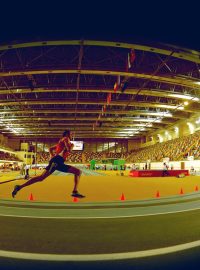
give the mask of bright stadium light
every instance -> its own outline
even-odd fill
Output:
[[[163,138],[160,134],[156,135],[158,136],[160,142],[163,142]]]
[[[166,96],[170,97],[182,99],[188,100],[199,101],[199,98],[198,97],[188,96],[190,95],[176,94],[169,94]]]
[[[126,128],[122,130],[126,131],[137,131],[139,129],[135,128]]]
[[[167,139],[171,140],[172,138],[172,137],[167,130],[166,132],[165,130],[165,135]]]
[[[164,112],[163,117],[171,117],[174,116],[170,113],[165,113]]]
[[[172,117],[172,114],[168,112],[154,112],[156,113],[152,113],[152,116],[157,116],[168,117]],[[149,114],[150,116],[151,114],[151,113]]]
[[[155,120],[159,119],[157,118],[142,118],[140,119],[134,119],[134,121],[139,122],[148,122],[152,123],[153,122],[157,122]]]
[[[177,127],[174,128],[174,129],[177,134],[179,132],[179,128]]]
[[[154,122],[159,123],[161,122],[161,119],[158,119],[154,120]]]
[[[189,128],[191,134],[194,133],[194,125],[192,123],[188,122],[187,123],[187,124]]]
[[[199,124],[200,122],[200,118],[194,122],[197,124]]]
[[[180,106],[176,108],[179,110],[184,110],[184,106]]]
[[[145,127],[147,125],[145,124],[142,123],[133,125],[134,126]]]

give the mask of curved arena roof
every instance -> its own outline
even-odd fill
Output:
[[[54,138],[59,136],[65,128],[73,131],[75,138],[138,138],[158,129],[169,127],[181,119],[188,118],[196,113],[200,112],[200,101],[199,97],[200,85],[200,53],[195,51],[164,44],[152,46],[102,41],[78,40],[46,41],[0,46],[0,132],[11,138]]]

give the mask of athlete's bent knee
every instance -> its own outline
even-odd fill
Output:
[[[81,170],[77,169],[77,173],[76,174],[77,176],[81,176],[82,172]]]

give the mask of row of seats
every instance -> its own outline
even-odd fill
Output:
[[[145,162],[148,160],[160,162],[162,162],[163,158],[167,157],[171,160],[176,161],[185,160],[189,156],[194,156],[194,159],[200,159],[200,132],[196,132],[196,133],[186,136],[171,140],[166,142],[160,143],[141,149],[133,151],[132,152],[127,159],[128,162]]]
[[[200,132],[196,132],[196,133],[186,136],[175,139],[165,142],[156,144],[151,146],[125,153],[100,152],[77,151],[73,151],[68,158],[68,163],[89,163],[93,159],[97,160],[101,160],[109,158],[120,159],[126,159],[127,162],[134,163],[145,162],[149,160],[157,162],[162,162],[163,158],[167,157],[171,160],[177,161],[187,159],[188,156],[194,156],[194,159],[200,159]],[[50,160],[50,156],[48,152],[37,152],[37,163],[46,163]],[[20,161],[15,155],[7,152],[0,151],[0,160]]]
[[[87,163],[91,161],[92,159],[99,160],[110,158],[117,158],[115,159],[125,158],[127,155],[119,153],[115,153],[95,152],[90,152],[84,151],[86,152],[77,151],[73,151],[68,157],[67,161],[69,162],[67,163]],[[43,163],[47,163],[49,160],[50,156],[48,152],[38,152],[37,155],[37,162],[38,164]]]
[[[196,132],[196,133],[165,142],[156,144],[142,149],[134,150],[128,153],[123,153],[101,152],[89,152],[85,151],[83,152],[77,151],[73,151],[68,158],[68,163],[88,163],[93,159],[97,160],[101,160],[109,158],[123,159],[127,159],[127,162],[135,163],[142,162],[146,162],[147,160],[162,162],[163,158],[167,157],[171,160],[177,161],[187,159],[188,156],[194,156],[194,159],[200,159],[200,132]],[[15,155],[7,152],[0,151],[0,160],[21,161]],[[37,152],[37,163],[48,163],[50,156],[48,152]]]
[[[15,161],[20,161],[17,156],[16,156],[13,154],[6,152],[0,151],[0,160],[4,160]]]

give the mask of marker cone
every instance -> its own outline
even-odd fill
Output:
[[[123,201],[125,200],[125,197],[123,193],[122,194],[120,199]]]
[[[78,202],[78,198],[76,197],[74,197],[73,200],[73,202]]]
[[[159,191],[157,191],[156,196],[158,199],[160,196],[160,195]]]

